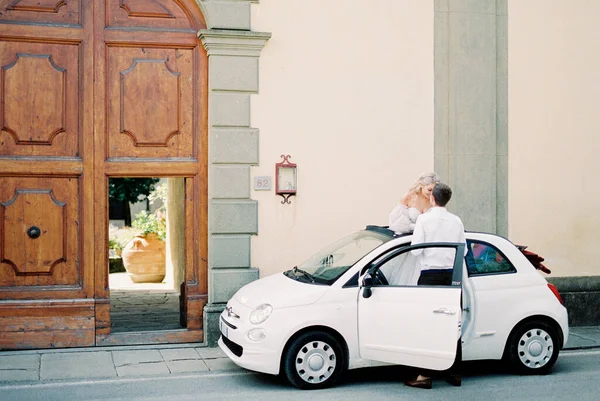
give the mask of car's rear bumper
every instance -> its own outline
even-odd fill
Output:
[[[568,314],[568,313],[567,309],[563,307],[564,311],[560,314],[558,318],[558,322],[561,327],[563,336],[563,340],[562,344],[561,349],[565,348],[568,341],[569,335]]]

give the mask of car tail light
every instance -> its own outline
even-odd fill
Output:
[[[552,284],[548,284],[548,286],[549,288],[559,301],[562,304],[564,304],[559,292],[556,287]]]

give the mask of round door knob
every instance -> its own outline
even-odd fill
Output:
[[[36,226],[32,226],[27,230],[27,234],[31,239],[35,239],[39,237],[41,234],[41,230]]]

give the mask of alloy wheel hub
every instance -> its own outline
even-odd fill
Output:
[[[313,341],[304,345],[299,351],[296,356],[295,363],[296,370],[299,376],[305,381],[309,383],[321,383],[327,380],[335,370],[337,359],[335,352],[331,346],[324,342],[320,341]]]
[[[530,368],[537,369],[546,365],[554,353],[555,352],[552,338],[544,329],[531,329],[524,333],[519,340],[517,350],[519,358],[524,365]]]
[[[533,341],[529,346],[529,351],[532,356],[538,356],[542,353],[543,349],[543,348],[542,344],[538,341]]]

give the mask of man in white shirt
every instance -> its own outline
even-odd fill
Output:
[[[432,206],[429,211],[421,215],[417,219],[413,233],[412,244],[440,242],[465,243],[465,253],[467,249],[463,223],[459,217],[447,211],[445,207],[452,195],[452,191],[447,185],[439,183],[434,188],[430,197]],[[418,282],[419,285],[451,285],[455,253],[454,248],[427,248],[410,251],[415,255],[421,255],[421,275]]]
[[[420,215],[417,219],[411,244],[439,242],[465,243],[465,254],[467,250],[463,223],[459,217],[447,211],[445,207],[452,195],[452,191],[446,184],[437,183],[433,189],[430,199],[432,206],[426,213]],[[424,248],[410,251],[416,255],[421,255],[421,275],[418,281],[418,285],[451,285],[455,253],[455,248]],[[461,377],[457,370],[462,354],[460,338],[457,344],[456,360],[453,365],[446,373],[446,381],[455,386],[461,386]],[[424,371],[414,380],[405,380],[406,386],[429,389],[433,387],[431,377],[435,372]]]

